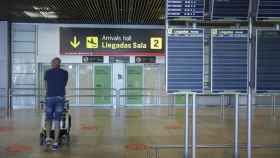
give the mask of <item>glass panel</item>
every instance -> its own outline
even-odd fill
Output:
[[[35,63],[35,54],[33,53],[13,53],[12,56],[12,60],[13,64],[18,63]]]
[[[17,87],[15,86],[25,84],[31,85],[34,85],[35,81],[35,74],[13,74],[12,77],[13,75],[12,79],[13,87]]]
[[[34,42],[35,40],[35,32],[14,32],[14,41],[19,41]]]
[[[94,98],[94,103],[97,104],[111,104],[112,100],[111,101],[111,97],[104,97],[110,95],[112,95],[111,90],[105,89],[108,88],[112,88],[112,83],[111,85],[112,80],[111,75],[111,66],[109,65],[96,65],[94,71],[95,69],[94,84],[95,89],[96,87],[95,94],[97,97]]]
[[[144,82],[144,88],[147,90],[144,90],[144,95],[148,95],[146,96],[145,97],[145,104],[156,104],[156,99],[157,99],[156,95],[158,95],[159,85],[159,69],[158,65],[154,64],[145,64],[144,71],[144,77],[145,75]]]
[[[14,33],[15,31],[28,32],[35,32],[36,28],[36,26],[31,24],[14,24],[12,25]]]
[[[16,97],[12,97],[12,102],[14,107],[26,107],[35,106],[35,97],[25,96],[27,97],[19,96],[14,96]]]
[[[163,64],[160,64],[160,96],[161,94],[160,100],[160,104],[165,105],[167,105],[173,103],[173,97],[169,96],[171,97],[167,96],[166,91],[166,68],[165,66],[167,65]]]
[[[93,90],[90,88],[93,88],[93,73],[92,69],[93,65],[91,64],[87,64],[85,65],[80,65],[79,68],[79,73],[80,78],[79,82],[80,88],[80,98],[79,96],[80,104],[83,105],[93,105],[93,96],[81,96],[84,95],[93,95]]]
[[[143,84],[143,66],[141,65],[127,65],[127,82],[126,87],[130,90],[127,90],[127,104],[142,104],[142,98],[143,90],[142,92]]]
[[[72,64],[65,64],[61,67],[64,69],[67,71],[68,71],[68,82],[66,88],[66,95],[70,97],[67,97],[67,99],[69,99],[71,105],[76,104],[76,76],[77,75],[76,70],[76,65]]]
[[[38,81],[38,88],[41,90],[39,91],[38,92],[39,97],[40,95],[39,100],[40,101],[44,101],[45,99],[46,92],[45,91],[44,76],[44,75],[46,71],[47,70],[51,68],[51,65],[49,64],[39,64],[39,71],[37,72],[39,72],[38,76],[39,74]]]
[[[35,43],[25,42],[13,42],[13,52],[35,52]]]
[[[13,64],[12,69],[13,69],[13,73],[35,73],[35,64]]]

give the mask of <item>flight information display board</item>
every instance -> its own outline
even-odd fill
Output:
[[[246,91],[247,87],[247,56],[248,30],[233,30],[213,29],[212,32],[212,54],[211,52],[212,58],[212,87],[213,92],[225,91],[242,92]]]
[[[167,13],[168,18],[185,17],[203,17],[204,13],[204,0],[168,0],[168,15]]]
[[[279,19],[280,17],[280,1],[278,0],[259,0],[258,10],[258,14],[257,15],[258,19],[276,19],[274,18]]]
[[[214,20],[223,19],[227,19],[231,20],[232,19],[245,20],[248,18],[249,4],[249,0],[214,0],[212,10],[212,19]]]
[[[167,64],[167,92],[172,93],[186,91],[192,91],[201,92],[203,89],[203,58],[204,42],[203,38],[204,34],[202,29],[193,29],[177,28],[172,29],[168,29],[168,41]]]
[[[280,91],[280,38],[280,31],[270,30],[258,30],[257,33],[257,69],[256,84],[256,88],[257,92],[270,91]]]

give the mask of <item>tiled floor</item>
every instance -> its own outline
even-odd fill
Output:
[[[132,109],[121,109],[119,114],[109,109],[81,108],[72,108],[71,110],[73,127],[71,133],[71,142],[69,146],[64,146],[58,151],[45,151],[45,148],[39,145],[39,139],[41,112],[34,110],[15,110],[10,120],[2,116],[0,123],[0,158],[88,158],[156,158],[155,150],[150,147],[152,145],[182,145],[184,138],[183,131],[184,117],[184,108],[171,109],[166,107],[158,108]],[[234,109],[230,108],[226,108],[225,113],[225,118],[221,119],[220,107],[202,107],[197,110],[197,144],[203,145],[208,144],[233,144],[234,116]],[[272,117],[272,109],[268,108],[258,108],[254,110],[254,118],[253,127],[254,131],[253,140],[254,144],[280,144],[280,119],[277,115],[276,119]],[[212,148],[214,149],[202,148],[197,148],[197,158],[228,158],[233,157],[232,149]],[[280,149],[275,149],[254,149],[253,154],[254,158],[280,158]],[[240,108],[240,143],[246,145],[247,135],[247,120],[245,108]],[[183,158],[183,148],[167,148],[159,150],[159,158]],[[247,150],[242,148],[240,151],[242,158],[246,158]],[[192,116],[190,112],[190,126]],[[190,135],[192,131],[190,127]]]

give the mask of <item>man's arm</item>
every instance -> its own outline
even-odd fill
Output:
[[[44,75],[44,85],[45,89],[44,89],[46,92],[47,94],[47,77],[48,79],[47,74],[47,70]]]
[[[65,71],[65,86],[64,84],[65,88],[68,82],[68,73],[69,72]]]

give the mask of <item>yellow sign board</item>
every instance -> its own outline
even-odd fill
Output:
[[[94,48],[98,48],[98,37],[94,36],[89,36],[87,37],[86,38],[86,48],[90,48],[90,49]]]
[[[162,49],[163,43],[162,44],[163,40],[162,42],[162,37],[151,37],[150,40],[150,49],[158,49],[156,50]]]

